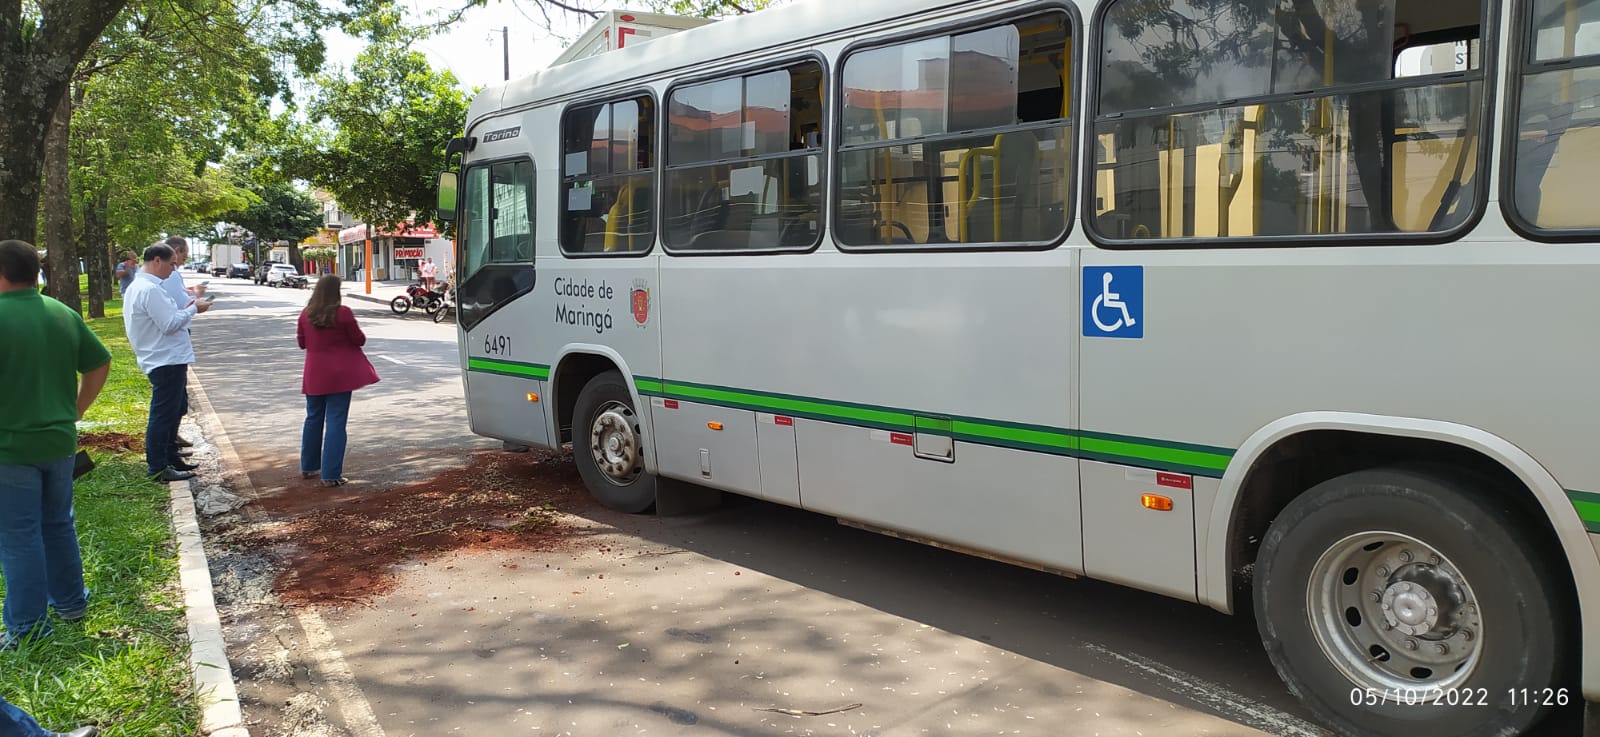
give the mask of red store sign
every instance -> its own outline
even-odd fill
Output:
[[[399,259],[421,259],[424,255],[424,248],[394,248],[394,258]]]

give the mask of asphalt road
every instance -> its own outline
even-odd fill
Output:
[[[832,519],[754,500],[732,498],[717,511],[687,518],[625,517],[599,511],[575,522],[593,539],[581,549],[552,553],[518,551],[464,554],[404,569],[399,589],[365,607],[322,614],[367,706],[368,722],[343,725],[357,735],[533,734],[858,735],[1322,735],[1272,672],[1248,617],[1229,618],[1202,607],[1093,581],[1056,577],[838,526]],[[311,291],[264,288],[241,280],[212,279],[218,302],[194,324],[198,378],[258,492],[268,495],[297,483],[298,432],[303,415],[294,319]],[[430,477],[466,451],[499,446],[466,430],[454,324],[435,325],[419,314],[397,319],[382,305],[348,300],[369,338],[367,349],[383,381],[355,395],[346,472],[354,485],[392,485]]]

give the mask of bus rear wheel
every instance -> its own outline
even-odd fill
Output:
[[[627,513],[643,513],[655,505],[656,479],[644,470],[641,424],[630,393],[621,373],[609,371],[592,378],[581,390],[576,402],[573,435],[574,456],[579,472],[592,496],[607,508]]]
[[[1273,522],[1261,546],[1254,572],[1255,614],[1266,652],[1289,689],[1338,732],[1349,735],[1433,735],[1457,737],[1521,734],[1579,693],[1566,678],[1565,656],[1576,644],[1566,641],[1567,596],[1508,503],[1494,501],[1500,491],[1473,476],[1428,466],[1399,466],[1354,472],[1319,484],[1294,500]]]

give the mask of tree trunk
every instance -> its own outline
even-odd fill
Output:
[[[95,318],[105,317],[105,306],[114,291],[113,260],[111,256],[106,214],[109,193],[103,189],[85,204],[83,222],[82,244],[89,275],[89,316]]]
[[[70,96],[62,95],[49,127],[45,142],[45,225],[49,283],[47,289],[47,294],[77,311],[83,311],[79,286],[78,249],[72,234],[73,219],[72,192],[69,174],[70,142],[70,124],[73,107]]]
[[[21,12],[24,3],[0,1],[0,100],[4,100],[4,114],[0,116],[0,239],[36,240],[36,223],[45,134],[61,98],[65,96],[78,62],[125,4],[127,0],[38,0],[28,3],[31,18],[25,20]]]

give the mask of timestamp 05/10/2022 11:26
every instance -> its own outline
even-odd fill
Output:
[[[1456,707],[1492,706],[1501,705],[1516,707],[1525,706],[1565,706],[1573,699],[1567,688],[1510,688],[1499,694],[1494,694],[1484,688],[1422,688],[1378,689],[1358,687],[1351,689],[1349,696],[1352,706],[1374,706],[1388,704],[1415,706]]]

